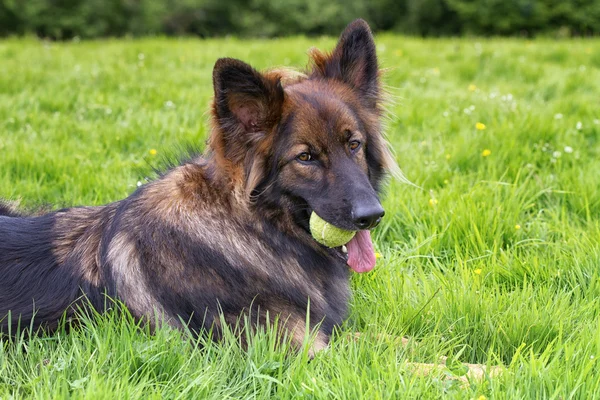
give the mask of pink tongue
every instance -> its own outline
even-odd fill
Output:
[[[366,230],[362,230],[357,232],[351,241],[347,245],[348,255],[348,259],[347,263],[355,272],[359,273],[368,272],[374,268],[376,261],[373,244],[370,235],[370,231]]]

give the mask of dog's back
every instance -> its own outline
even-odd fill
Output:
[[[232,205],[229,191],[214,191],[215,181],[206,180],[206,166],[190,163],[176,168],[162,178],[139,189],[131,197],[104,207],[70,208],[35,217],[0,217],[0,315],[5,317],[0,323],[0,332],[16,331],[16,326],[53,329],[65,311],[69,317],[80,307],[92,306],[101,312],[105,295],[122,301],[135,317],[146,319],[151,324],[156,316],[177,328],[184,323],[195,332],[213,330],[217,337],[220,333],[219,326],[222,316],[231,326],[236,324],[241,312],[252,313],[255,323],[265,323],[269,312],[271,316],[282,315],[297,343],[302,343],[309,298],[312,324],[322,323],[322,329],[329,334],[345,315],[348,294],[347,268],[343,259],[325,252],[312,240],[307,244],[252,211]],[[321,335],[319,346],[326,344],[326,335]]]

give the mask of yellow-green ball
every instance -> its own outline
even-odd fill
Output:
[[[354,236],[356,232],[344,230],[334,226],[325,221],[313,211],[310,217],[310,229],[312,237],[318,242],[330,248],[337,247],[347,244]]]

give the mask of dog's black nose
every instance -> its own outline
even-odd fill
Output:
[[[382,207],[379,203],[374,203],[376,204],[363,205],[356,207],[353,211],[353,222],[358,229],[361,230],[370,229],[375,227],[378,225],[385,213],[384,209]]]

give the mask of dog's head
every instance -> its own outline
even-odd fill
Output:
[[[277,71],[262,74],[243,62],[232,59],[221,59],[216,62],[213,76],[215,95],[213,112],[215,127],[210,143],[213,151],[233,169],[239,168],[246,194],[254,201],[277,202],[292,213],[297,224],[307,230],[310,213],[314,211],[326,221],[342,229],[365,231],[377,225],[385,213],[377,196],[385,171],[397,168],[381,133],[381,92],[375,43],[368,25],[362,20],[356,20],[344,30],[335,49],[329,55],[313,50],[311,69],[305,76],[291,78]]]

